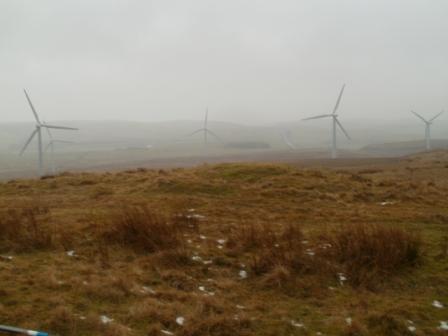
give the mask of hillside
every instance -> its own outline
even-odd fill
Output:
[[[391,157],[408,155],[424,151],[426,146],[425,141],[421,140],[422,141],[409,141],[388,143],[378,144],[372,144],[361,148],[361,151],[367,154],[381,156],[387,156]],[[431,144],[433,149],[438,150],[446,150],[448,147],[448,140],[442,139],[432,139]]]
[[[0,184],[0,324],[18,325],[61,335],[319,335],[447,335],[443,329],[448,317],[448,152],[439,151],[405,158],[384,164],[372,162],[358,165],[355,158],[341,166],[314,168],[296,164],[244,163],[205,165],[192,168],[159,169],[139,169],[110,173],[67,173],[38,180],[13,180]]]

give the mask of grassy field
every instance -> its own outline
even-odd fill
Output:
[[[443,327],[448,317],[448,152],[434,152],[402,159],[391,164],[325,168],[305,168],[276,164],[223,164],[165,170],[138,169],[114,173],[67,173],[38,180],[11,180],[0,185],[0,323],[48,331],[57,335],[373,335],[446,335]]]

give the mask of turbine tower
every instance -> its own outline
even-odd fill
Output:
[[[350,136],[348,134],[338,119],[338,115],[336,113],[339,107],[341,99],[345,89],[345,83],[342,87],[335,106],[332,113],[328,114],[320,115],[303,119],[301,119],[305,121],[308,120],[324,118],[332,118],[332,149],[331,156],[333,159],[337,158],[337,127],[339,127],[344,134],[347,138],[347,139],[351,140]]]
[[[74,130],[78,130],[75,128],[60,126],[49,125],[41,122],[37,113],[25,89],[24,88],[24,93],[30,107],[32,111],[36,122],[35,129],[30,136],[21,150],[20,155],[22,155],[27,148],[30,143],[37,134],[37,140],[38,148],[38,174],[40,177],[43,176],[43,159],[42,136],[42,128],[51,129]]]
[[[410,111],[425,123],[425,135],[426,149],[427,151],[431,150],[431,135],[430,133],[432,122],[441,115],[444,111],[442,109],[442,111],[429,120],[427,120],[424,118],[419,114],[413,111]]]
[[[56,174],[56,169],[54,155],[55,143],[61,143],[70,144],[74,142],[70,141],[69,141],[54,139],[51,132],[49,128],[46,128],[50,140],[49,142],[45,148],[44,152],[47,152],[49,148],[50,149],[51,157],[51,170],[53,174]],[[44,121],[42,122],[45,126],[46,125]]]
[[[221,139],[213,132],[208,128],[208,109],[207,107],[204,122],[204,127],[197,130],[190,134],[189,136],[191,136],[195,134],[203,132],[204,138],[204,144],[207,144],[208,140],[208,134],[212,135],[213,136],[219,141],[221,141]]]

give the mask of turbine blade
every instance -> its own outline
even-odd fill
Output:
[[[413,111],[411,111],[411,112],[424,122],[427,123],[429,122],[425,119],[419,114]]]
[[[20,152],[20,155],[22,155],[38,131],[37,128],[31,133],[31,135],[30,136],[24,145]]]
[[[282,138],[284,142],[289,148],[293,150],[297,148],[295,146],[292,142],[289,136],[289,132],[285,131],[282,131],[281,134],[282,134]]]
[[[340,102],[344,91],[345,89],[345,83],[342,87],[339,95],[335,106],[333,110],[332,114],[335,114],[337,110],[339,107]]]
[[[207,106],[206,111],[204,123],[204,129],[207,129],[208,119],[208,108]]]
[[[428,121],[431,122],[437,118],[442,114],[445,112],[443,110],[431,119]]]
[[[46,130],[50,139],[53,139],[52,134],[50,131],[51,130],[47,127],[46,126]],[[43,122],[42,120],[42,124],[45,126],[47,125],[44,120]]]
[[[33,105],[29,96],[28,95],[26,90],[25,89],[23,90],[28,102],[33,113],[36,121],[38,124],[42,124],[41,123],[39,119],[38,115]]]
[[[43,124],[42,127],[53,129],[57,129],[70,130],[80,130],[77,128],[68,127],[62,126],[57,126],[45,124]]]
[[[207,129],[205,131],[212,135],[213,136],[219,141],[222,142],[222,139],[213,132]]]
[[[188,135],[189,136],[191,136],[200,132],[206,131],[204,130],[206,129],[202,128],[200,129],[199,129],[195,131]]]
[[[302,119],[302,121],[305,121],[310,120],[324,118],[333,116],[330,114],[326,114],[324,115],[320,115],[312,117],[310,117]]]
[[[335,120],[340,129],[342,130],[344,134],[347,138],[348,140],[352,140],[351,139],[347,132],[337,118],[335,118]]]
[[[50,141],[44,149],[44,153],[45,152],[47,151],[49,147],[53,145],[53,141]]]

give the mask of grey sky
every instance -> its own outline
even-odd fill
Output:
[[[0,121],[26,121],[32,118],[21,89],[26,87],[40,113],[48,120],[101,119],[119,119],[153,121],[202,118],[205,106],[210,105],[211,119],[249,123],[259,123],[299,119],[307,115],[330,112],[342,83],[347,82],[346,94],[341,105],[341,119],[372,117],[387,119],[411,118],[409,108],[428,116],[448,107],[448,0],[243,0],[71,0],[0,0]]]

